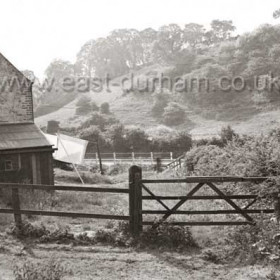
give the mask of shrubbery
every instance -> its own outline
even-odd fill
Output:
[[[91,98],[84,96],[80,98],[76,104],[76,115],[86,115],[94,111],[98,111],[99,109],[99,108],[96,104],[96,103],[91,101]]]
[[[266,218],[267,219],[260,219],[255,226],[240,226],[229,233],[227,240],[227,242],[230,246],[228,257],[240,262],[253,264],[262,261],[270,262],[279,265],[280,263],[280,233],[278,224]]]
[[[57,259],[53,258],[50,259],[46,261],[42,262],[23,261],[25,262],[21,264],[16,264],[14,267],[13,273],[15,277],[15,280],[61,280],[66,273],[67,275],[67,270],[60,263]]]
[[[178,125],[184,122],[185,118],[185,110],[179,104],[172,102],[173,103],[169,103],[168,106],[164,108],[163,118],[163,122],[167,125],[173,126]]]
[[[181,249],[185,249],[195,247],[199,247],[195,241],[189,228],[185,227],[175,226],[167,222],[165,222],[154,227],[145,228],[139,237],[134,238],[129,231],[129,224],[125,222],[121,222],[111,221],[106,228],[97,230],[94,236],[89,237],[86,232],[76,235],[72,234],[67,227],[58,227],[51,230],[46,228],[42,223],[38,224],[34,223],[24,222],[20,231],[14,224],[7,233],[15,236],[19,238],[33,238],[38,240],[38,242],[45,243],[53,243],[81,245],[90,245],[99,243],[125,247],[150,248]]]
[[[226,193],[242,194],[250,192],[259,195],[259,200],[255,203],[262,208],[269,206],[273,208],[273,193],[279,192],[280,174],[280,143],[279,130],[275,130],[266,136],[265,135],[253,137],[237,135],[234,131],[229,128],[225,128],[222,132],[222,145],[209,145],[207,142],[203,145],[197,146],[190,150],[186,155],[186,164],[188,169],[192,174],[200,176],[221,176],[268,177],[268,180],[261,184],[245,183],[239,184],[233,183],[226,186]],[[239,258],[240,261],[255,262],[263,260],[270,261],[278,264],[280,261],[280,234],[279,225],[270,216],[262,217],[257,216],[257,226],[245,226],[232,229],[228,237],[228,243],[230,246],[230,256],[234,258]]]

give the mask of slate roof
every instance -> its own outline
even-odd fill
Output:
[[[7,150],[23,149],[27,148],[52,147],[40,129],[34,124],[10,124],[8,125],[0,125],[0,151]]]

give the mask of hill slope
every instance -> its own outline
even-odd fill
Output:
[[[110,103],[110,110],[114,116],[118,119],[125,125],[136,125],[143,128],[148,129],[158,126],[162,123],[161,119],[153,117],[151,112],[154,101],[153,94],[147,95],[131,93],[125,93],[120,85],[121,77],[112,81],[111,92],[107,92],[106,89],[99,93],[93,92],[82,94],[78,94],[74,100],[56,111],[39,117],[35,119],[36,124],[42,127],[46,126],[49,120],[59,120],[62,127],[78,127],[82,122],[88,118],[90,114],[79,116],[75,115],[76,105],[81,96],[87,96],[99,106],[104,102]],[[196,138],[208,137],[216,135],[220,132],[221,127],[230,124],[237,133],[255,134],[266,133],[273,128],[280,127],[280,110],[274,109],[275,110],[263,109],[256,113],[252,108],[245,108],[236,107],[234,112],[238,112],[230,120],[221,118],[218,120],[208,117],[203,110],[199,112],[196,108],[192,108],[190,104],[187,102],[181,105],[187,113],[187,119],[181,124],[172,128],[179,130],[183,129],[187,130]],[[154,74],[159,67],[155,66],[137,72],[134,76],[139,77],[146,74],[147,76],[152,70]],[[212,112],[216,112],[216,108],[211,108]],[[160,68],[161,71],[165,70]]]

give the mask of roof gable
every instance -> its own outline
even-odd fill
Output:
[[[32,90],[32,82],[27,78],[10,62],[0,53],[0,124],[17,123],[34,123],[33,111]]]

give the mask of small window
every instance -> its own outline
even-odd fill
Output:
[[[13,170],[13,168],[12,161],[8,160],[6,160],[5,163],[5,171],[9,171]]]

